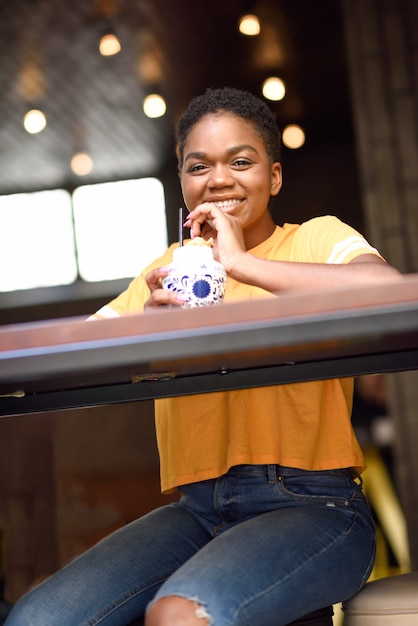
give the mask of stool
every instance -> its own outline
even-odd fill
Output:
[[[404,574],[375,580],[368,583],[351,599],[343,603],[344,619],[344,626],[418,626],[418,572]]]

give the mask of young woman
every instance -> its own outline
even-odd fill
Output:
[[[375,532],[359,476],[365,464],[350,422],[353,380],[341,379],[248,389],[156,401],[156,424],[163,492],[180,491],[180,502],[162,507],[117,531],[22,598],[6,621],[7,626],[106,626],[145,622],[146,626],[212,625],[219,626],[284,626],[306,614],[351,597],[364,585],[374,564]],[[211,90],[193,100],[179,122],[177,132],[179,169],[185,203],[190,211],[186,223],[193,236],[214,237],[214,254],[228,272],[225,300],[276,297],[286,290],[364,284],[395,280],[397,273],[359,233],[332,216],[315,218],[301,225],[275,225],[268,208],[271,196],[278,194],[282,185],[279,134],[274,117],[264,102],[247,92],[226,88]],[[97,319],[182,302],[177,294],[161,288],[175,244],[133,281],[126,291],[96,314]]]

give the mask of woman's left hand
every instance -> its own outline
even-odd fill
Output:
[[[191,238],[201,236],[206,240],[212,237],[214,241],[214,245],[213,252],[215,257],[225,268],[229,275],[246,252],[243,232],[239,220],[235,217],[224,212],[213,203],[205,203],[198,206],[192,211],[188,215],[184,225],[190,229]]]

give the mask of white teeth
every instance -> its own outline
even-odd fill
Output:
[[[218,201],[214,203],[218,208],[226,208],[234,206],[240,203],[240,200],[236,199],[230,199],[232,200]]]

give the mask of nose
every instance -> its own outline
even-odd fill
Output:
[[[230,168],[225,165],[219,164],[211,169],[210,175],[208,181],[208,187],[215,188],[220,188],[228,186],[232,186],[234,183],[234,179],[231,172]]]

